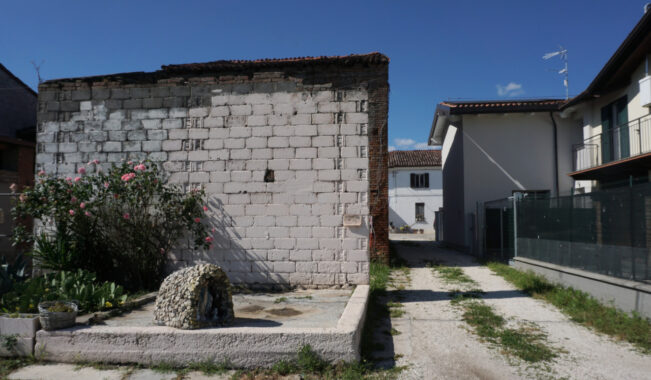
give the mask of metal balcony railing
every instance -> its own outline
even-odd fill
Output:
[[[574,171],[578,171],[587,169],[623,159],[640,155],[651,152],[651,115],[647,115],[586,139],[583,143],[574,145],[573,150]]]

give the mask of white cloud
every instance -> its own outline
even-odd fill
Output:
[[[406,138],[395,138],[394,141],[394,145],[389,146],[389,151],[400,150],[425,150],[436,149],[436,148],[427,144],[427,142],[418,142],[412,139]]]
[[[419,150],[432,150],[436,148],[434,146],[430,146],[425,142],[421,142],[413,145],[413,148]]]
[[[407,147],[415,144],[417,142],[412,139],[406,138],[408,139],[398,138],[396,139],[394,139],[394,143],[399,147]]]
[[[497,94],[500,96],[512,97],[521,95],[525,93],[525,92],[522,87],[522,84],[519,84],[514,82],[510,82],[505,86],[499,85],[496,85],[497,89]]]

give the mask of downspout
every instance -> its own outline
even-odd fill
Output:
[[[558,158],[558,154],[557,131],[557,125],[552,112],[550,112],[549,114],[553,125],[553,136],[554,142],[553,140],[554,154],[554,184],[556,198],[560,195],[559,188],[559,181]]]

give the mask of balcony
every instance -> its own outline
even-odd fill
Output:
[[[583,143],[574,145],[573,152],[574,172],[569,174],[576,179],[601,179],[599,178],[591,178],[588,174],[593,169],[610,167],[620,162],[631,161],[644,156],[651,156],[651,115],[647,115],[586,139]],[[613,168],[609,174],[618,171]]]

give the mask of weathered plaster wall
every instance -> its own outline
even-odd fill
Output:
[[[386,110],[388,102],[387,64],[376,67],[325,67],[321,70],[293,69],[258,70],[245,73],[211,73],[172,76],[154,73],[47,82],[40,87],[37,168],[59,176],[70,175],[87,161],[99,159],[104,167],[128,159],[139,160],[148,159],[161,164],[170,175],[168,182],[188,189],[203,186],[208,194],[211,220],[217,235],[213,249],[206,252],[178,251],[171,256],[174,267],[181,267],[197,262],[217,263],[226,270],[231,281],[237,283],[309,285],[362,284],[368,283],[369,252],[384,254],[388,251],[386,232],[387,219],[386,132]],[[360,227],[343,227],[343,215],[359,215],[362,222]],[[274,182],[264,182],[266,170],[274,171]],[[372,230],[376,232],[373,240],[368,237]]]

